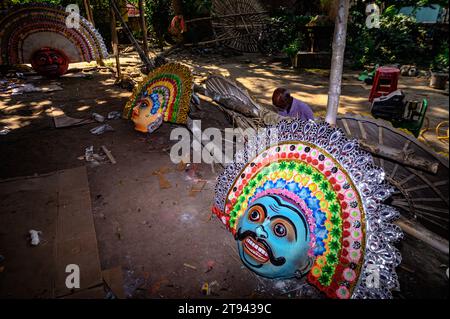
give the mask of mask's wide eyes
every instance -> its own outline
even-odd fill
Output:
[[[139,106],[142,108],[147,108],[148,106],[148,102],[146,100],[142,100]]]
[[[260,214],[257,210],[253,210],[249,216],[250,220],[255,221],[259,220],[260,216]]]
[[[276,223],[273,227],[274,234],[279,237],[283,237],[286,236],[287,232],[286,228],[283,224],[279,223]]]
[[[272,233],[276,236],[281,238],[285,238],[290,242],[295,241],[297,238],[297,233],[295,225],[289,220],[285,218],[276,217],[271,220],[271,225]]]
[[[261,223],[265,218],[265,212],[261,206],[255,206],[251,207],[248,213],[248,219],[253,222],[257,222]]]

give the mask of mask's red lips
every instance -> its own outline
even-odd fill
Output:
[[[269,261],[269,255],[265,247],[257,242],[252,237],[248,236],[242,241],[244,250],[247,254],[260,263],[265,263]]]

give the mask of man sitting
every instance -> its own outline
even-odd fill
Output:
[[[293,117],[298,118],[304,120],[314,120],[314,115],[312,109],[305,103],[292,97],[287,89],[283,88],[277,88],[274,92],[272,97],[272,101],[275,106],[279,109],[278,114],[284,116]]]

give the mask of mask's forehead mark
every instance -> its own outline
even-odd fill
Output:
[[[281,209],[280,206],[279,206],[276,204],[270,204],[269,207],[270,209],[277,213],[279,213]]]

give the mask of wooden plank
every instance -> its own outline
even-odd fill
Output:
[[[53,118],[54,122],[56,128],[62,128],[66,127],[77,126],[86,124],[93,123],[96,121],[94,119],[88,118],[83,119],[73,118],[66,115],[65,114],[63,110],[57,107],[52,107],[51,114]]]
[[[104,299],[106,295],[105,288],[104,290],[103,284],[99,286],[88,289],[83,290],[67,296],[62,297],[62,299]]]
[[[56,248],[56,263],[55,296],[63,296],[74,292],[66,287],[65,281],[68,274],[64,272],[68,264],[75,264],[79,266],[80,270],[80,290],[86,289],[101,284],[102,280],[95,228],[91,207],[90,192],[85,165],[77,168],[64,170],[57,173],[58,179],[58,216],[56,236],[57,245]]]
[[[102,273],[103,279],[108,287],[114,294],[118,299],[125,299],[126,297],[123,287],[124,286],[123,277],[122,267],[121,266],[117,266],[109,269],[103,270]]]
[[[22,177],[0,183],[1,204],[0,223],[0,254],[5,257],[5,272],[0,274],[0,298],[53,298],[54,262],[54,254],[58,199],[57,194],[55,173],[40,177]],[[37,246],[31,246],[27,237],[29,229],[41,231],[41,243]]]
[[[0,297],[17,298],[52,298],[72,293],[65,285],[66,276],[65,269],[68,264],[77,264],[80,268],[80,281],[81,287],[73,292],[77,292],[102,284],[96,235],[91,208],[90,193],[85,166],[56,172],[44,176],[19,178],[14,180],[0,182],[0,193],[4,195],[2,201],[2,214],[0,214],[0,245],[3,255],[7,258],[10,271],[7,276],[0,276]],[[27,232],[31,229],[41,231],[41,243],[37,246],[30,246],[26,237]]]

